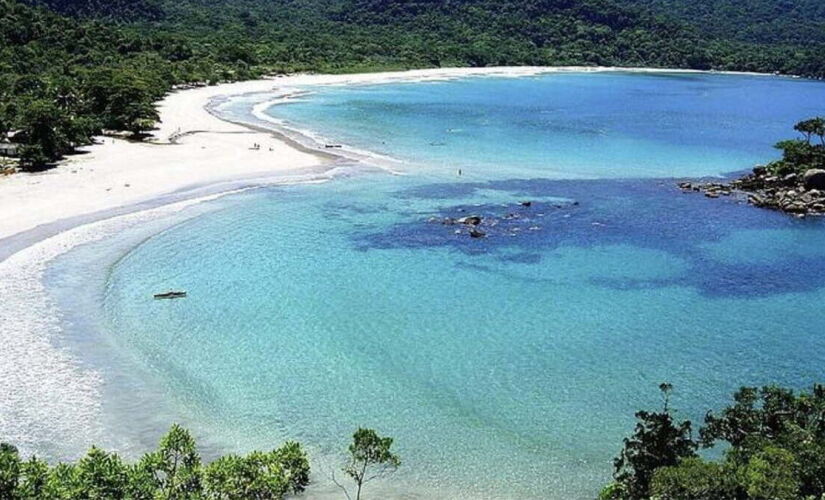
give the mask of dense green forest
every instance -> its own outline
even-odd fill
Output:
[[[818,0],[694,0],[690,1],[678,0],[620,0],[623,5],[647,7],[654,12],[680,20],[711,36],[724,39],[731,39],[762,44],[792,44],[801,46],[825,43],[825,2]]]
[[[174,85],[187,82],[211,83],[251,78],[265,74],[301,71],[344,72],[448,66],[530,65],[616,65],[777,72],[825,78],[825,52],[820,25],[825,18],[821,6],[806,0],[799,9],[770,10],[778,1],[748,0],[764,6],[768,13],[739,9],[740,16],[728,16],[724,10],[707,14],[713,21],[691,22],[691,12],[648,0],[141,0],[0,0],[0,134],[14,132],[12,140],[18,143],[22,168],[40,168],[105,130],[129,131],[139,138],[157,119],[153,104]],[[762,17],[781,27],[774,38],[747,33],[766,30]],[[791,28],[799,16],[805,17],[797,37]]]

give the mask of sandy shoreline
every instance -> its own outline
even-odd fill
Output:
[[[52,170],[36,174],[18,174],[0,178],[0,283],[0,296],[9,298],[0,311],[0,354],[7,362],[0,365],[0,435],[22,446],[22,450],[43,452],[44,446],[66,444],[66,436],[73,436],[72,444],[78,448],[101,441],[100,376],[59,348],[61,314],[45,292],[44,273],[48,263],[78,245],[103,238],[155,218],[171,216],[195,204],[237,190],[268,183],[321,180],[337,167],[336,155],[267,130],[225,121],[212,114],[206,106],[221,96],[260,93],[276,96],[295,92],[299,86],[317,84],[339,85],[451,79],[468,76],[526,76],[552,72],[626,71],[631,72],[687,72],[691,71],[612,68],[520,68],[445,69],[350,75],[300,75],[193,89],[171,93],[160,104],[161,121],[150,142],[139,143],[107,138]],[[253,142],[262,145],[258,150],[251,149]]]
[[[4,216],[0,221],[0,247],[9,237],[58,221],[129,206],[197,186],[219,184],[242,178],[261,177],[328,165],[334,155],[308,147],[291,138],[220,119],[206,108],[212,100],[221,96],[268,92],[289,93],[297,86],[317,84],[336,85],[435,80],[487,75],[519,77],[552,72],[589,72],[612,71],[648,72],[694,72],[690,70],[664,70],[639,68],[533,67],[499,68],[459,68],[345,75],[299,75],[221,85],[180,91],[169,94],[159,105],[161,120],[150,142],[136,143],[120,139],[102,138],[98,144],[83,148],[84,154],[74,155],[52,170],[34,174],[21,173],[0,179],[0,211]],[[259,150],[250,149],[254,143],[262,145]]]

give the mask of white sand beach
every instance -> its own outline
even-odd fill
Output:
[[[184,90],[169,94],[159,105],[161,121],[148,142],[136,142],[108,137],[61,162],[57,167],[40,173],[18,173],[0,178],[0,297],[5,298],[0,314],[0,355],[6,362],[0,364],[0,434],[19,445],[25,453],[49,453],[51,457],[77,458],[89,443],[107,443],[103,429],[101,404],[103,381],[101,374],[82,366],[76,359],[58,346],[62,333],[60,315],[45,289],[44,276],[49,263],[77,246],[111,236],[124,229],[178,213],[193,205],[238,190],[238,180],[255,184],[277,176],[277,182],[290,182],[290,171],[320,169],[336,167],[322,145],[316,153],[276,134],[224,121],[209,113],[206,107],[214,97],[274,91],[274,96],[292,93],[296,85],[319,83],[340,84],[456,77],[467,74],[532,74],[542,70],[497,68],[482,70],[446,70],[335,76],[301,75]],[[308,177],[297,171],[296,180]]]
[[[0,433],[27,452],[43,452],[49,444],[61,443],[62,450],[50,450],[54,455],[72,457],[91,442],[105,443],[100,406],[102,375],[88,370],[58,346],[62,332],[59,312],[45,290],[44,277],[47,264],[78,245],[108,237],[123,229],[177,213],[203,200],[237,189],[237,180],[265,178],[292,171],[335,168],[333,157],[319,145],[317,152],[276,134],[224,121],[209,113],[206,107],[216,97],[261,92],[272,93],[272,98],[296,92],[298,86],[314,84],[362,84],[401,81],[436,80],[479,75],[526,76],[549,72],[580,71],[611,71],[619,68],[573,68],[520,67],[516,68],[446,69],[351,75],[299,75],[171,92],[159,105],[161,120],[151,139],[141,143],[107,137],[43,173],[20,173],[0,178],[0,295],[8,299],[0,311],[0,354],[6,362],[0,365]],[[206,195],[200,188],[206,186],[216,187]],[[624,71],[666,71],[642,69],[620,69]],[[26,440],[40,435],[38,443]],[[36,228],[54,224],[42,232]]]
[[[98,144],[83,148],[84,154],[74,155],[61,162],[56,168],[39,173],[22,173],[0,178],[0,241],[43,224],[131,205],[194,186],[201,186],[321,165],[326,161],[322,151],[314,154],[273,134],[224,121],[209,113],[205,108],[212,99],[221,96],[273,91],[287,95],[295,86],[317,84],[362,84],[401,81],[436,80],[478,75],[523,76],[549,72],[598,71],[675,71],[638,68],[530,67],[499,67],[495,68],[456,68],[345,75],[296,75],[177,91],[170,94],[159,104],[160,122],[148,142],[137,142],[107,137],[99,138]],[[260,149],[251,149],[254,143],[260,144]]]
[[[471,74],[521,75],[539,72],[540,68],[492,68],[480,70],[456,69],[349,75],[301,75],[183,90],[169,94],[159,105],[161,121],[149,140],[140,142],[104,137],[98,139],[98,144],[82,148],[84,154],[74,155],[61,162],[57,167],[40,173],[22,173],[0,178],[0,236],[0,240],[47,223],[131,205],[190,187],[224,182],[240,178],[283,172],[319,165],[327,161],[323,156],[304,151],[269,133],[255,130],[219,119],[208,112],[205,107],[214,97],[285,89],[296,85],[362,83],[409,79],[448,78]],[[260,149],[252,149],[253,144],[260,144]]]

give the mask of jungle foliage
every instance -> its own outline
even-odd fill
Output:
[[[825,16],[812,1],[812,8],[782,10],[732,16],[720,9],[707,14],[713,21],[689,22],[690,14],[659,0],[585,0],[108,0],[0,0],[0,132],[19,144],[22,168],[42,168],[105,130],[123,131],[142,138],[158,118],[153,104],[175,85],[196,82],[205,84],[253,78],[268,74],[303,71],[345,72],[449,66],[534,65],[581,65],[638,66],[776,72],[825,78],[825,41],[816,33]],[[784,24],[779,37],[739,34],[758,28],[765,19]],[[791,25],[802,15],[805,20],[801,36],[795,36]],[[723,21],[726,29],[714,28]]]

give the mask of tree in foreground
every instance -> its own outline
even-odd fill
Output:
[[[359,428],[353,435],[353,440],[348,449],[351,461],[342,469],[355,483],[355,500],[360,500],[363,486],[369,481],[386,476],[396,471],[401,463],[400,458],[391,451],[393,438],[380,436],[372,429]],[[348,499],[352,498],[346,488],[335,480],[333,474],[333,479],[344,492]]]
[[[81,499],[178,500],[200,499],[215,500],[251,499],[266,500],[280,500],[288,493],[299,493],[305,489],[309,481],[309,463],[306,455],[298,443],[290,442],[270,452],[255,451],[245,456],[227,455],[205,466],[201,462],[193,437],[182,427],[175,424],[162,439],[158,450],[147,454],[135,465],[125,464],[117,455],[93,447],[84,458],[75,463],[61,463],[51,467],[36,457],[24,462],[15,447],[0,443],[0,500],[24,500],[34,499],[67,500]]]
[[[176,423],[161,440],[159,448],[154,452],[146,454],[137,465],[137,474],[140,478],[141,487],[148,486],[150,490],[160,492],[163,498],[184,498],[201,490],[201,459],[196,449],[195,442],[190,433]]]
[[[299,493],[304,491],[309,481],[309,463],[305,453],[297,442],[288,442],[280,448],[268,453],[254,452],[245,457],[234,455],[227,455],[211,463],[206,469],[204,474],[205,488],[210,494],[209,498],[222,499],[279,499],[288,493]]]
[[[625,439],[623,448],[619,456],[614,460],[616,484],[602,494],[602,498],[645,498],[649,496],[650,482],[657,468],[675,465],[682,459],[695,456],[697,447],[692,438],[690,421],[676,422],[668,403],[673,387],[665,382],[659,386],[663,397],[663,409],[659,412],[640,411],[635,414],[638,421],[633,436]]]
[[[691,454],[680,456],[675,463],[661,464],[649,470],[657,455],[655,446],[637,446],[638,441],[650,443],[651,439],[641,439],[645,425],[639,424],[635,436],[628,440],[619,460],[626,457],[629,449],[633,450],[632,457],[642,453],[647,459],[625,461],[633,465],[625,476],[617,475],[617,481],[602,491],[602,499],[623,500],[820,500],[825,498],[825,386],[815,385],[810,392],[797,393],[788,389],[772,386],[760,388],[744,387],[734,395],[734,403],[718,413],[709,412],[699,433],[699,441],[682,449],[694,449],[699,443],[707,449],[721,443],[727,448],[721,461],[708,461]],[[638,479],[649,478],[647,490]],[[643,464],[644,475],[639,475],[639,463]]]

